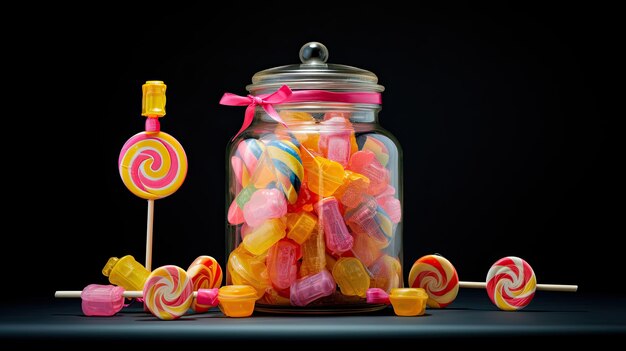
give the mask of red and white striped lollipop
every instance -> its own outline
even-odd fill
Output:
[[[530,265],[524,260],[518,257],[511,256],[500,259],[492,265],[487,275],[486,282],[487,293],[492,302],[500,309],[510,311],[522,309],[528,305],[534,296],[537,285],[535,273]]]
[[[222,269],[218,262],[211,256],[200,256],[187,268],[187,273],[192,282],[193,290],[197,291],[201,289],[207,289],[218,288],[221,286],[223,273],[222,274]],[[209,305],[205,305],[198,301],[194,300],[192,303],[191,308],[197,313],[206,312],[213,306]]]
[[[441,256],[437,255],[426,255],[417,260],[412,267],[409,274],[409,286],[412,288],[424,288],[428,296],[427,305],[432,308],[444,308],[455,300],[458,293],[459,285],[459,281],[457,273],[454,267],[448,260]]]

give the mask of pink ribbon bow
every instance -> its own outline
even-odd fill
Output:
[[[221,99],[219,104],[231,106],[247,106],[245,113],[244,121],[242,127],[233,139],[235,138],[251,125],[253,119],[256,106],[261,106],[266,111],[269,116],[286,127],[286,125],[273,106],[273,104],[279,104],[287,101],[292,94],[291,89],[284,84],[278,91],[265,97],[249,95],[245,96],[241,96],[230,93],[225,93]]]
[[[250,95],[245,96],[240,96],[230,93],[225,93],[221,99],[219,104],[231,106],[247,106],[243,124],[239,132],[235,135],[234,139],[246,129],[249,127],[253,120],[256,106],[261,106],[268,114],[272,118],[286,127],[287,126],[272,105],[289,102],[296,102],[319,101],[330,102],[353,103],[376,104],[381,104],[381,94],[373,92],[335,92],[320,90],[308,90],[292,91],[288,86],[284,85],[273,94],[256,96]]]

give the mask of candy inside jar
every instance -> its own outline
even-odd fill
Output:
[[[403,286],[402,271],[402,159],[400,147],[395,138],[378,124],[382,87],[373,73],[353,67],[326,63],[328,52],[321,43],[308,43],[300,51],[301,64],[278,67],[259,72],[253,76],[248,96],[225,95],[221,102],[226,105],[247,106],[243,126],[228,148],[227,225],[227,284],[250,284],[257,292],[256,309],[274,312],[295,311],[356,312],[384,308],[384,304],[378,305],[365,304],[366,291],[371,287],[389,291]]]

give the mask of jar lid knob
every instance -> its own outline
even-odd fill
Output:
[[[300,50],[299,55],[300,59],[303,64],[324,64],[327,60],[329,55],[326,46],[318,42],[309,42],[302,46]]]

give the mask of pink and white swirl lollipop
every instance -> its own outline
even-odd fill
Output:
[[[145,305],[151,313],[160,319],[167,320],[177,319],[186,313],[193,301],[193,284],[186,272],[182,268],[172,265],[167,265],[155,269],[150,275],[146,281],[143,291],[143,296]]]

